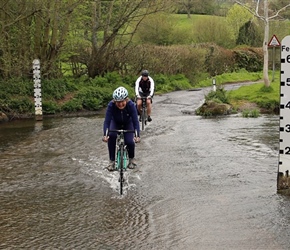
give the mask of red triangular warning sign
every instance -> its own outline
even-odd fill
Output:
[[[268,44],[268,47],[275,47],[280,46],[280,43],[278,39],[275,35],[273,35]]]

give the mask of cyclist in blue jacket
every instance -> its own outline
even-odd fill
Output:
[[[129,163],[128,168],[132,169],[136,167],[135,156],[135,142],[140,142],[140,129],[138,119],[137,111],[134,102],[128,98],[128,91],[123,87],[118,87],[113,93],[113,100],[109,102],[107,108],[103,128],[104,137],[103,135],[103,141],[108,143],[108,147],[109,155],[110,162],[107,168],[110,171],[114,171],[115,167],[116,141],[117,135],[116,131],[107,133],[108,129],[115,129],[135,130],[137,134],[135,135],[132,133],[125,133],[124,138],[128,149],[129,159]]]

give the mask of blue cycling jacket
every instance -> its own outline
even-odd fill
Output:
[[[110,101],[107,107],[105,119],[103,126],[104,136],[106,133],[107,129],[111,128],[110,127],[111,120],[114,120],[116,124],[117,124],[119,128],[117,129],[121,129],[123,128],[131,123],[133,124],[134,130],[138,131],[137,132],[137,135],[140,136],[140,128],[138,118],[137,110],[135,104],[131,99],[127,103],[125,108],[121,110],[117,107],[113,101]]]

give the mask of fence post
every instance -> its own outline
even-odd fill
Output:
[[[35,119],[37,120],[41,120],[43,119],[42,112],[42,101],[41,90],[41,86],[40,67],[40,62],[38,59],[34,59],[33,62],[33,70],[34,88],[34,92],[35,110]]]

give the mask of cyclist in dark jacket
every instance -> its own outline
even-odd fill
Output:
[[[132,169],[136,167],[135,156],[135,142],[140,141],[140,129],[138,119],[137,111],[134,102],[128,98],[128,91],[123,87],[118,87],[113,93],[113,100],[109,102],[107,107],[106,114],[103,126],[103,134],[104,132],[103,141],[108,142],[108,146],[110,162],[109,166],[106,168],[110,171],[113,171],[115,168],[116,140],[117,136],[117,132],[111,132],[107,133],[108,129],[115,129],[135,130],[137,134],[135,135],[132,133],[125,133],[124,138],[128,149],[129,159],[129,165],[128,167]]]
[[[147,70],[143,70],[140,77],[139,76],[135,83],[135,93],[137,98],[136,103],[137,103],[137,107],[139,114],[141,114],[142,104],[142,103],[141,97],[147,97],[147,103],[146,101],[147,107],[147,118],[148,122],[151,122],[152,121],[151,114],[151,109],[152,99],[154,94],[154,90],[155,86],[154,81],[149,75],[149,73]]]

